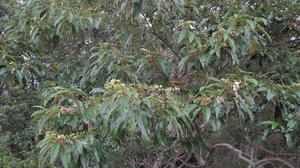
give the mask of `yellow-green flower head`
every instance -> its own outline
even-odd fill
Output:
[[[196,24],[196,21],[186,21],[187,24]]]
[[[221,78],[220,80],[224,83],[228,83],[230,81],[227,79]]]
[[[142,48],[141,47],[140,51],[146,53],[150,53],[150,51],[148,49]]]
[[[103,42],[105,43],[100,43],[99,46],[103,48],[105,48],[109,46],[110,44],[111,43]]]

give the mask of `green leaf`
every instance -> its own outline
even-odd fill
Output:
[[[145,118],[140,116],[139,118],[138,116],[137,122],[139,127],[142,134],[142,137],[147,141],[149,141],[150,140],[148,132],[149,131],[145,128],[147,128],[146,120]]]
[[[221,50],[221,45],[220,44],[216,44],[214,50],[217,56],[220,57],[221,57],[220,48]]]
[[[184,30],[179,33],[178,42],[179,43],[184,39],[187,31],[185,30]]]
[[[272,130],[276,129],[279,125],[279,123],[275,122],[273,122],[271,128]]]
[[[294,130],[297,125],[298,124],[297,120],[293,119],[291,120],[289,120],[287,124],[288,127],[290,131],[293,131],[293,128]]]
[[[22,86],[23,82],[23,76],[21,71],[17,70],[16,71],[15,70],[16,74],[19,84],[21,84]]]
[[[31,116],[32,117],[36,116],[36,115],[46,112],[43,110],[38,110],[34,112],[33,112]]]
[[[214,131],[217,131],[221,129],[221,121],[218,119],[214,119],[210,121],[210,122],[212,126]]]
[[[58,155],[60,147],[60,144],[58,143],[54,144],[53,143],[51,150],[50,160],[50,164],[53,164],[55,161]]]
[[[292,139],[291,134],[285,134],[286,139],[288,147],[290,148],[294,147],[295,144],[294,143]]]
[[[6,74],[8,70],[7,68],[1,68],[0,71],[0,76],[2,76],[4,78],[2,75]]]
[[[208,59],[209,59],[207,54],[203,54],[205,55],[200,55],[199,57],[199,61],[201,65],[202,69],[203,68],[208,64]]]
[[[264,140],[266,140],[268,135],[269,135],[270,131],[270,129],[266,129],[263,131],[262,140],[266,141]]]
[[[218,83],[222,83],[219,79],[212,77],[210,77],[206,78],[210,80]]]
[[[83,143],[82,142],[78,140],[78,141],[75,142],[75,145],[77,149],[80,154],[83,152]]]
[[[298,97],[299,99],[300,97],[300,91],[293,91]]]
[[[39,166],[42,167],[43,167],[45,163],[49,156],[48,154],[47,154],[50,148],[50,144],[47,142],[45,142],[41,141],[38,145],[38,147],[42,147],[39,153],[38,159],[39,161]]]
[[[178,67],[180,70],[181,72],[183,70],[184,66],[185,66],[187,61],[189,60],[190,56],[188,56],[190,55],[186,56],[182,59],[181,60],[178,65]]]
[[[190,44],[195,38],[195,34],[196,36],[195,32],[189,32],[189,40]]]
[[[45,125],[47,120],[48,120],[48,116],[46,115],[43,116],[43,117],[39,119],[37,127],[37,133],[40,134],[41,134],[43,129]]]
[[[210,120],[211,116],[211,110],[207,107],[203,109],[204,117],[205,121],[208,122]]]
[[[263,125],[272,125],[273,123],[273,121],[264,121],[259,124]]]
[[[87,155],[82,155],[80,158],[81,164],[83,168],[88,168],[88,160],[86,156]]]
[[[97,162],[100,162],[100,157],[98,152],[97,149],[94,149],[93,151],[94,157],[95,157]]]
[[[71,156],[69,152],[64,148],[62,148],[60,158],[62,162],[64,168],[69,168],[70,160],[70,156]]]
[[[267,94],[267,100],[270,101],[276,94],[276,92],[274,90],[268,89]]]
[[[134,1],[132,13],[132,16],[134,19],[137,15],[138,17],[138,15],[142,10],[143,1],[141,0],[139,0],[135,2]]]
[[[54,24],[54,26],[55,28],[58,24],[59,23],[63,20],[64,16],[63,15],[59,15],[61,16],[56,17]]]

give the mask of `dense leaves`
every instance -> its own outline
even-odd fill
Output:
[[[300,97],[299,64],[300,4],[297,0],[273,1],[248,0],[201,1],[193,0],[104,0],[57,0],[3,1],[0,6],[0,62],[0,116],[0,145],[9,156],[0,155],[0,164],[14,167],[78,167],[215,167],[216,163],[230,167],[261,167],[274,162],[279,166],[299,167],[299,145]],[[221,157],[226,155],[214,148],[224,147],[238,154],[239,161],[229,163]],[[38,164],[33,158],[38,157]],[[219,156],[212,155],[217,152]]]

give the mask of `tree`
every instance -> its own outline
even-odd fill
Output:
[[[72,167],[210,167],[219,162],[228,167],[261,167],[274,164],[289,167],[298,167],[299,153],[296,149],[299,145],[300,95],[299,70],[299,24],[300,3],[296,0],[241,0],[205,1],[189,0],[123,0],[78,0],[74,1],[66,0],[32,0],[23,3],[12,1],[2,7],[5,12],[1,12],[2,31],[0,49],[1,54],[0,65],[1,102],[1,115],[8,119],[0,122],[8,125],[1,128],[1,133],[8,135],[10,131],[21,132],[35,124],[39,150],[39,167],[53,166]],[[226,162],[225,149],[232,151],[238,159],[233,162]],[[13,123],[23,123],[23,127],[12,126]],[[29,135],[19,135],[31,138],[33,144],[36,140]],[[33,121],[29,119],[28,113],[32,113]],[[22,150],[14,146],[9,149]],[[12,112],[21,116],[13,117]],[[30,148],[32,155],[36,152]]]

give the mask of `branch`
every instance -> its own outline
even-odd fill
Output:
[[[206,165],[205,167],[207,168],[208,166],[208,162],[210,158],[212,153],[213,153],[216,148],[220,147],[224,147],[229,149],[233,151],[238,154],[238,157],[242,160],[243,160],[253,167],[255,167],[255,163],[250,160],[251,156],[245,153],[229,144],[225,143],[219,143],[221,144],[216,144],[212,146],[210,150],[206,155],[205,159],[206,161]]]
[[[179,55],[171,45],[172,44],[169,44],[167,40],[160,36],[156,31],[153,25],[153,24],[148,21],[146,16],[144,14],[143,16],[144,18],[147,24],[147,25],[149,28],[152,34],[159,38],[172,52],[176,57],[178,60],[178,61],[180,60],[180,56]]]
[[[251,156],[250,160],[252,161],[256,161],[257,160],[256,155],[257,154],[254,144],[252,144],[251,147]],[[252,168],[254,167],[250,164],[249,163],[248,168]]]
[[[160,155],[156,160],[154,163],[152,168],[157,168],[161,167],[161,163],[163,159],[163,155]]]
[[[216,148],[220,147],[224,147],[229,149],[238,154],[238,157],[242,160],[243,160],[249,164],[249,168],[250,166],[255,167],[261,167],[264,165],[269,164],[275,161],[280,162],[284,164],[290,168],[295,168],[293,165],[286,161],[280,158],[267,158],[260,160],[256,160],[252,158],[249,154],[245,153],[242,151],[236,148],[229,144],[225,143],[221,143],[219,144],[215,144],[207,154],[206,157],[207,165],[206,163],[206,168],[208,167],[208,161],[211,156],[210,156]]]
[[[261,167],[270,163],[273,161],[276,161],[281,162],[291,168],[295,168],[295,167],[286,161],[280,158],[266,158],[262,160],[261,160],[256,163],[256,166]]]
[[[266,149],[259,145],[254,143],[254,146],[258,149],[267,153],[277,156],[293,156],[300,157],[300,155],[288,153],[276,153]]]
[[[229,144],[223,143],[219,143],[221,144],[217,144],[213,146],[214,149],[218,147],[225,147],[233,151],[238,154],[238,157],[242,160],[246,161],[248,163],[252,166],[255,167],[255,162],[254,162],[250,160],[251,156],[249,154],[245,153]]]

